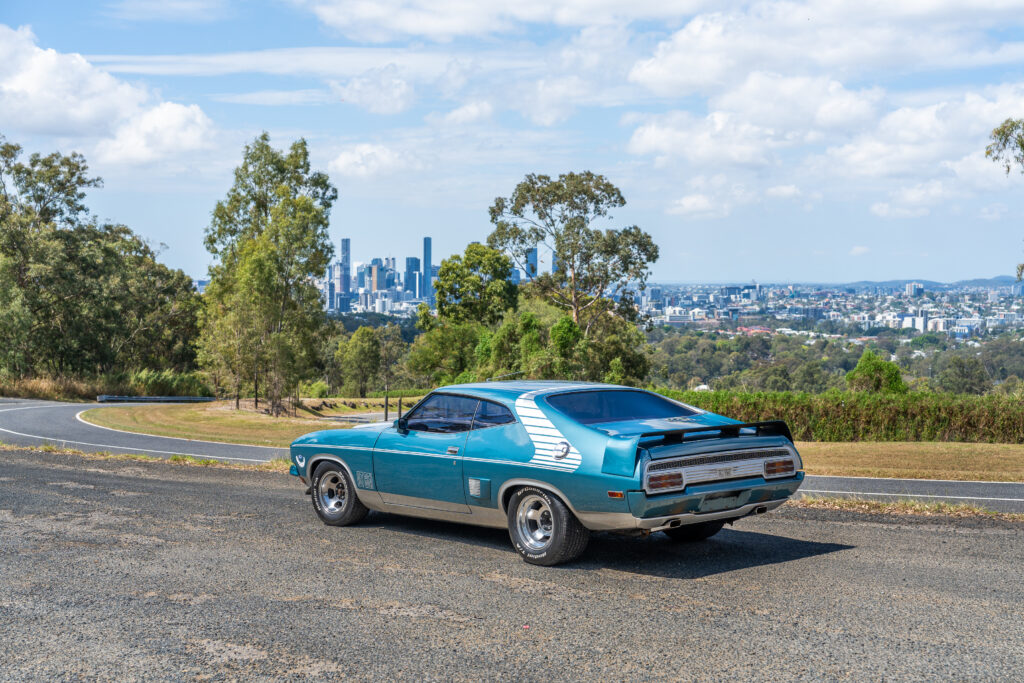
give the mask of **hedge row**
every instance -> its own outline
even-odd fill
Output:
[[[812,441],[946,441],[1004,443],[1024,443],[1024,402],[1017,398],[994,395],[979,396],[925,393],[913,393],[901,395],[852,392],[832,392],[821,394],[779,392],[775,393],[740,393],[725,391],[702,392],[659,389],[662,394],[706,410],[749,422],[782,418],[787,422],[796,440]]]

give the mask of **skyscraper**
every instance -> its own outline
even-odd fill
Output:
[[[551,259],[551,271],[553,275],[558,272],[557,256],[555,252],[552,252]]]
[[[432,303],[433,301],[432,272],[432,241],[431,237],[424,237],[423,242],[423,270],[421,290],[420,296],[426,301]]]
[[[341,286],[337,288],[339,294],[346,294],[350,292],[351,286],[351,261],[350,238],[341,238],[341,245],[340,274],[339,276]]]
[[[536,246],[527,252],[526,276],[528,280],[532,280],[538,276],[538,251]]]
[[[419,289],[417,280],[420,278],[420,259],[417,257],[407,257],[405,271],[403,289],[411,293],[415,296]]]

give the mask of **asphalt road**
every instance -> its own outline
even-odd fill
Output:
[[[333,678],[423,680],[680,680],[1015,680],[1024,666],[1024,644],[1019,617],[1024,609],[1024,525],[998,521],[884,517],[789,508],[739,522],[702,545],[678,545],[663,537],[595,536],[582,559],[569,567],[539,568],[521,562],[504,532],[376,514],[357,527],[335,528],[321,524],[292,478],[271,473],[90,460],[54,454],[10,451],[0,455],[0,678],[16,680],[65,678],[188,679]]]
[[[261,462],[280,457],[287,457],[287,449],[227,444],[126,433],[95,426],[77,419],[78,413],[98,406],[94,404],[75,404],[0,398],[0,441],[17,445],[36,446],[47,443],[62,445],[79,450],[140,453],[164,457],[181,454],[246,463]],[[937,502],[967,503],[999,511],[1024,513],[1024,483],[965,482],[808,476],[801,490],[800,495],[855,497],[888,501],[906,498]]]
[[[138,453],[164,457],[177,454],[245,463],[257,463],[288,456],[288,449],[240,445],[135,434],[95,426],[76,419],[80,412],[101,406],[95,404],[67,403],[0,398],[0,441],[16,445],[35,446],[49,443],[88,452],[105,451],[116,453]],[[103,404],[104,407],[124,404]]]

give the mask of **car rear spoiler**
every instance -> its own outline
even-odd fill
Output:
[[[792,435],[787,423],[779,420],[746,423],[730,423],[719,425],[686,428],[675,430],[661,430],[646,432],[636,436],[610,438],[605,451],[602,472],[621,476],[632,477],[636,468],[638,447],[642,441],[654,437],[661,437],[664,444],[683,443],[689,435],[705,434],[709,436],[717,432],[717,438],[737,438],[747,435],[741,434],[741,430],[755,430],[750,436],[782,436],[792,442]]]

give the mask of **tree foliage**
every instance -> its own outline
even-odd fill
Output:
[[[311,171],[306,141],[294,142],[287,152],[273,148],[265,132],[244,149],[242,164],[235,170],[235,181],[224,200],[218,202],[206,232],[206,247],[217,260],[211,271],[211,282],[207,290],[200,345],[205,366],[229,377],[236,388],[251,382],[257,402],[262,384],[275,415],[283,411],[283,399],[296,390],[299,381],[317,361],[316,334],[324,323],[324,313],[314,279],[325,271],[333,252],[327,232],[330,209],[338,194],[323,173]]]
[[[1014,166],[1019,167],[1020,172],[1024,175],[1024,119],[1018,119],[1008,118],[992,131],[990,138],[992,142],[986,147],[986,156],[1002,166],[1008,176]],[[1024,276],[1024,263],[1017,264],[1017,279],[1021,280]]]
[[[992,389],[993,383],[981,359],[977,357],[972,357],[953,356],[938,377],[938,386],[944,391],[954,393],[983,394]]]
[[[499,251],[478,243],[472,243],[467,246],[463,255],[455,255],[442,261],[435,290],[439,316],[458,322],[474,320],[489,325],[499,322],[506,310],[517,307],[519,293],[516,286],[509,281],[512,270],[512,264],[508,257]]]
[[[846,382],[852,390],[879,393],[907,393],[908,388],[902,378],[899,366],[895,363],[883,359],[867,348],[863,353],[856,367],[846,375]]]
[[[187,370],[195,360],[192,345],[196,332],[197,300],[189,277],[160,263],[151,246],[124,225],[101,224],[87,214],[86,190],[103,186],[99,178],[89,176],[86,160],[79,154],[33,154],[21,161],[21,148],[0,138],[0,369],[16,374],[89,375],[140,368]]]
[[[490,209],[490,218],[495,227],[488,239],[488,245],[507,253],[521,269],[527,270],[528,253],[540,243],[552,252],[557,263],[555,272],[537,276],[535,282],[541,293],[553,303],[567,311],[586,337],[590,337],[594,321],[609,311],[608,298],[622,302],[621,313],[632,314],[631,282],[643,288],[649,275],[649,265],[658,259],[659,252],[650,235],[636,226],[600,229],[594,224],[610,219],[610,211],[626,204],[619,189],[603,176],[586,171],[581,173],[565,173],[554,179],[546,175],[529,174],[516,187],[509,198],[497,197]]]
[[[357,390],[359,397],[365,398],[369,387],[381,369],[381,343],[375,331],[368,327],[360,327],[344,345],[340,350],[342,371],[347,380],[353,383]]]

